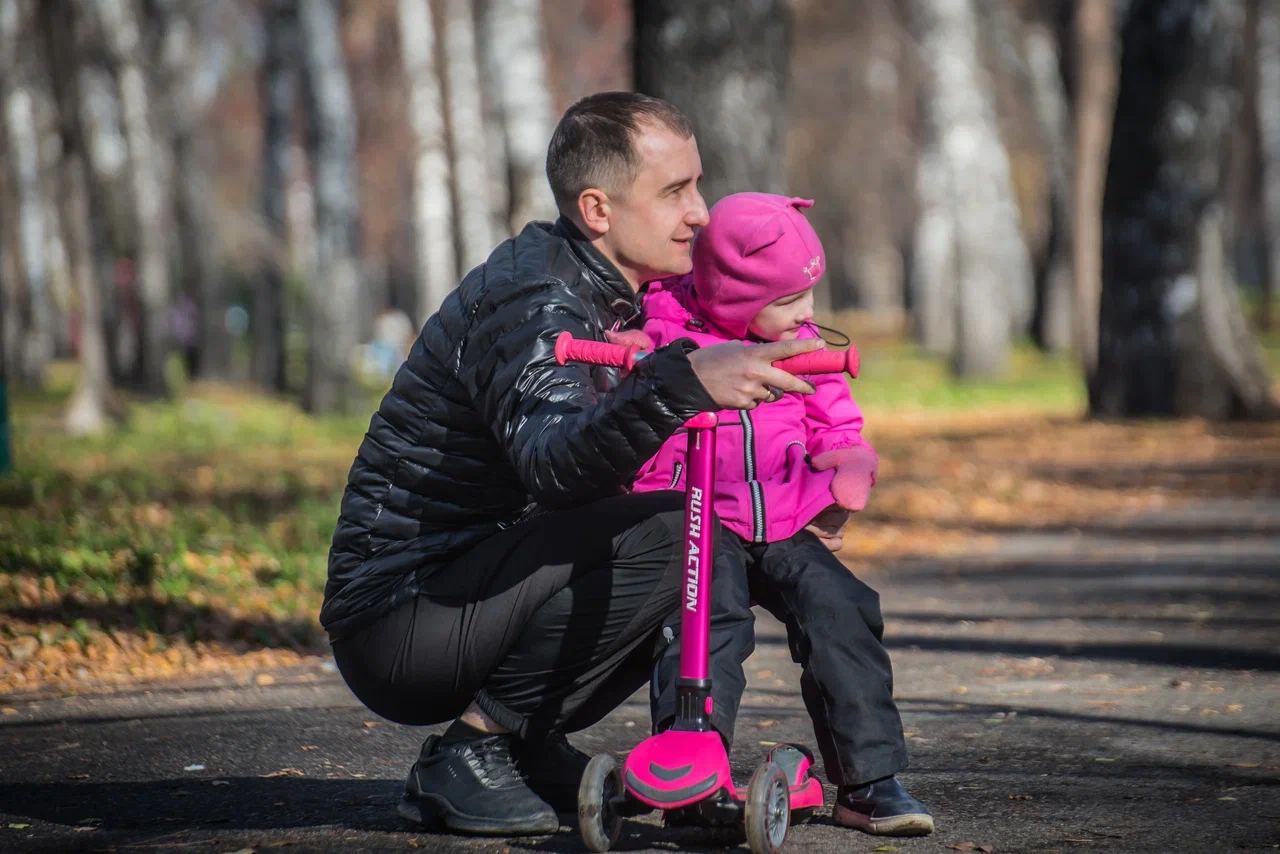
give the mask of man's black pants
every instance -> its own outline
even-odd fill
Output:
[[[497,723],[525,737],[583,729],[601,719],[649,680],[665,623],[676,622],[682,586],[683,493],[660,492],[618,496],[578,508],[540,516],[499,532],[430,577],[423,594],[397,607],[374,623],[333,643],[336,664],[353,693],[374,712],[399,724],[422,725],[444,722],[461,714],[473,700]],[[731,738],[736,703],[717,708],[713,724]]]
[[[727,530],[721,534],[713,575],[713,623],[722,628],[712,634],[713,707],[737,709],[745,684],[742,664],[754,649],[754,627],[750,609],[753,599],[786,625],[792,659],[802,666],[801,694],[811,718],[829,782],[838,785],[865,783],[898,773],[908,765],[901,719],[893,698],[893,676],[889,656],[882,642],[883,626],[878,593],[854,576],[814,535],[804,530],[785,542],[754,544]],[[655,666],[651,710],[655,728],[664,728],[675,716],[679,650],[673,642]]]

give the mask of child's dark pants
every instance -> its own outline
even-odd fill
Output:
[[[814,535],[804,530],[785,542],[755,545],[726,530],[722,532],[713,578],[712,680],[715,708],[737,709],[745,684],[742,664],[754,649],[754,627],[749,614],[752,599],[786,624],[792,658],[803,667],[802,696],[812,720],[829,782],[838,785],[860,784],[895,774],[907,767],[907,755],[900,716],[892,697],[893,679],[890,659],[882,642],[883,626],[878,593],[854,576]],[[678,643],[670,644],[655,668],[652,708],[655,728],[664,728],[675,716],[675,687],[679,669]]]

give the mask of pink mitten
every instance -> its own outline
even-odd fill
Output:
[[[638,329],[631,330],[605,331],[605,337],[611,343],[627,346],[635,346],[645,351],[652,351],[654,347],[651,337],[642,330]]]
[[[832,496],[840,507],[855,513],[866,506],[871,488],[874,484],[878,467],[878,458],[873,449],[866,445],[824,451],[811,459],[813,468],[819,472],[834,468],[836,472],[831,485]]]

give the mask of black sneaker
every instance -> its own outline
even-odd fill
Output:
[[[513,742],[512,749],[519,771],[526,778],[529,789],[549,804],[560,814],[571,814],[576,816],[578,789],[590,757],[572,746],[564,735],[556,733],[541,741],[527,742]]]
[[[922,802],[910,795],[893,776],[860,786],[839,786],[832,816],[837,824],[862,830],[873,835],[902,836],[925,836],[935,831],[932,815]]]
[[[439,735],[432,735],[424,742],[419,758],[411,769],[397,811],[403,819],[425,826],[441,824],[455,832],[480,835],[541,835],[555,833],[560,827],[556,811],[529,789],[516,766],[511,753],[511,736],[495,735],[444,744]]]

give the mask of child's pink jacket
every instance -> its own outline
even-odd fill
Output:
[[[790,538],[834,502],[850,510],[861,510],[873,481],[877,462],[874,452],[861,436],[863,417],[850,392],[845,374],[806,376],[817,392],[812,395],[789,393],[776,402],[764,403],[752,411],[720,411],[717,444],[715,511],[725,526],[751,542],[774,542]],[[710,323],[700,323],[689,277],[652,282],[643,301],[644,330],[657,348],[684,336],[703,346],[726,342]],[[637,491],[683,489],[687,436],[683,430],[676,433],[640,471],[633,487]],[[816,330],[806,326],[800,337],[818,337]]]

